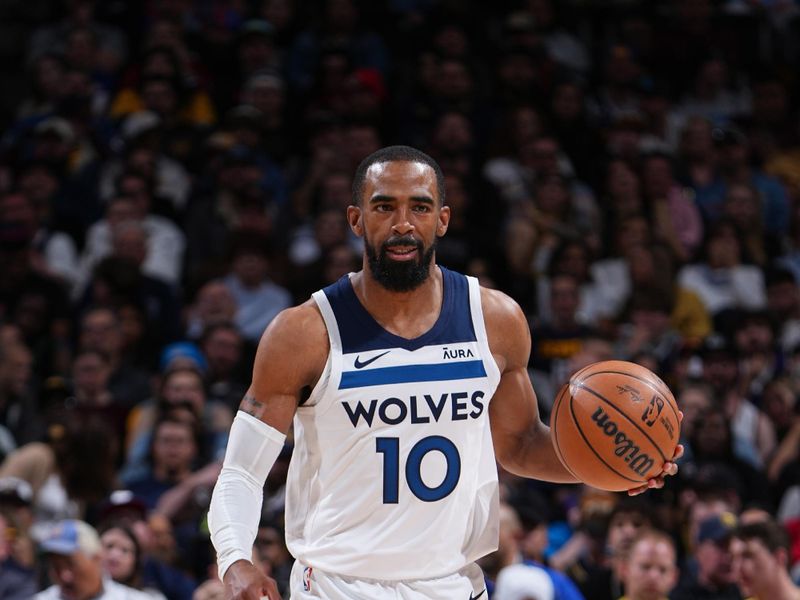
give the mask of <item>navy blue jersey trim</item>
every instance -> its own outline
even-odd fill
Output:
[[[344,276],[340,280],[324,289],[336,319],[342,345],[342,352],[346,354],[393,348],[400,348],[413,351],[425,346],[450,344],[477,341],[471,317],[468,283],[464,275],[440,267],[443,278],[443,296],[441,310],[437,320],[429,330],[417,338],[409,339],[401,337],[387,331],[377,323],[361,303],[356,295],[348,276]]]
[[[343,371],[338,389],[348,389],[380,385],[406,383],[440,381],[485,377],[486,373],[482,360],[456,362],[422,365],[411,365],[376,368],[363,371]]]

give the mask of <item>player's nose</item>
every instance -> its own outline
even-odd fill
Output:
[[[413,232],[415,228],[410,219],[407,211],[402,210],[398,210],[392,228],[395,233],[399,235],[404,235]]]

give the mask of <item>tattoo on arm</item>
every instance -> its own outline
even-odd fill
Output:
[[[265,407],[263,403],[257,400],[253,395],[245,394],[240,406],[240,409],[249,414],[258,418],[263,414]]]

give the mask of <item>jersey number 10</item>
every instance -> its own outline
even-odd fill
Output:
[[[447,438],[440,436],[428,436],[418,441],[409,452],[405,470],[406,480],[412,493],[422,501],[431,502],[441,500],[454,490],[460,478],[461,462],[457,447]],[[381,437],[376,439],[376,451],[384,455],[383,504],[397,504],[399,497],[399,437]],[[421,464],[424,457],[431,451],[439,451],[445,456],[447,468],[443,481],[435,487],[429,487],[423,480],[421,474]]]

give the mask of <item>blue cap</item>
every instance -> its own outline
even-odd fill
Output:
[[[197,345],[191,342],[183,341],[185,342],[176,342],[166,346],[162,352],[160,360],[160,367],[162,372],[166,371],[176,359],[187,359],[194,363],[195,367],[204,375],[207,370],[207,362],[205,358]]]
[[[99,537],[95,529],[85,522],[77,520],[63,520],[52,528],[40,545],[42,550],[47,553],[63,555],[69,555],[80,551],[92,557],[100,552],[101,545]]]
[[[711,541],[717,543],[729,539],[732,535],[737,523],[736,516],[729,512],[723,512],[723,513],[709,517],[700,522],[698,530],[697,540],[699,544],[706,541]]]

